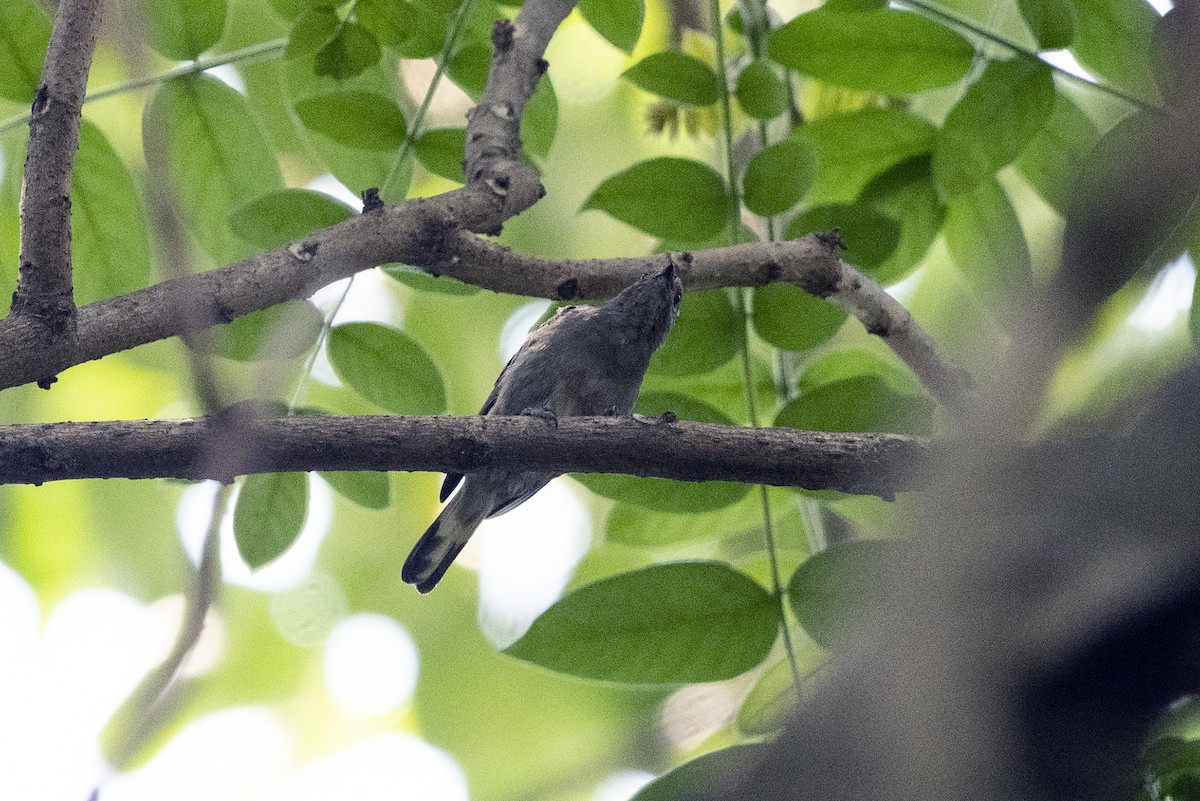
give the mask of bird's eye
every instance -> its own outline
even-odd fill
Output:
[[[683,294],[681,290],[676,290],[673,297],[673,306],[677,308],[681,303],[682,298]]]

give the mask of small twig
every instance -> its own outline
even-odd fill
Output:
[[[72,336],[74,305],[72,292],[70,216],[71,177],[75,153],[79,145],[80,113],[98,30],[101,0],[64,0],[59,5],[40,82],[32,107],[20,213],[21,221],[19,275],[11,314],[37,319],[42,331],[42,346]]]
[[[247,413],[237,430],[245,449],[237,473],[370,470],[471,473],[500,463],[513,470],[622,473],[694,481],[722,480],[889,496],[918,487],[917,464],[927,448],[919,439],[894,434],[832,434],[779,428],[753,429],[681,421],[651,424],[626,418],[594,417],[561,418],[556,428],[532,417],[372,417],[298,416],[259,420]],[[167,478],[200,479],[214,477],[205,455],[215,428],[229,424],[222,418],[173,421],[123,421],[0,426],[0,483],[32,483],[85,478]]]

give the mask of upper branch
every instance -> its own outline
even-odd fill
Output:
[[[723,480],[887,496],[918,487],[919,477],[914,467],[927,450],[918,439],[892,434],[835,434],[783,429],[753,429],[688,422],[644,422],[628,418],[593,417],[561,418],[556,427],[533,417],[370,417],[300,416],[259,421],[222,418],[175,421],[126,421],[0,426],[0,483],[31,483],[80,478],[174,478],[231,480],[234,474],[320,470],[389,470],[469,473],[503,464],[505,469],[556,472],[616,472],[689,481]],[[240,464],[214,466],[206,454],[215,426],[236,425],[239,439],[254,446],[241,448]]]
[[[79,144],[80,113],[98,31],[101,0],[64,0],[59,4],[41,80],[32,107],[20,210],[21,224],[18,287],[13,297],[12,314],[35,317],[51,335],[69,334],[74,305],[72,294],[70,218],[70,187],[74,156]]]

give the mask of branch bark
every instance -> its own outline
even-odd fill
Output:
[[[12,315],[34,318],[44,331],[42,346],[70,336],[74,307],[72,291],[70,188],[74,156],[79,144],[80,114],[97,35],[102,0],[64,0],[59,5],[38,90],[32,106],[20,209],[21,223],[18,287],[12,301]]]
[[[231,480],[234,475],[266,472],[364,470],[419,471],[471,473],[501,464],[512,470],[623,473],[688,481],[721,480],[890,496],[919,486],[918,464],[927,450],[921,440],[893,434],[834,434],[784,429],[753,429],[678,421],[672,422],[600,417],[562,418],[556,426],[532,417],[448,417],[302,416],[262,420],[230,420],[224,417],[171,421],[83,422],[0,426],[0,483],[29,483],[88,478],[162,478]],[[207,450],[215,434],[225,435],[236,430],[239,442],[253,444],[239,449],[240,464],[213,466]]]

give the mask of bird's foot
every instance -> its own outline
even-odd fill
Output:
[[[545,421],[557,428],[558,424],[558,417],[552,409],[545,407],[528,407],[522,410],[521,415],[535,417]]]

